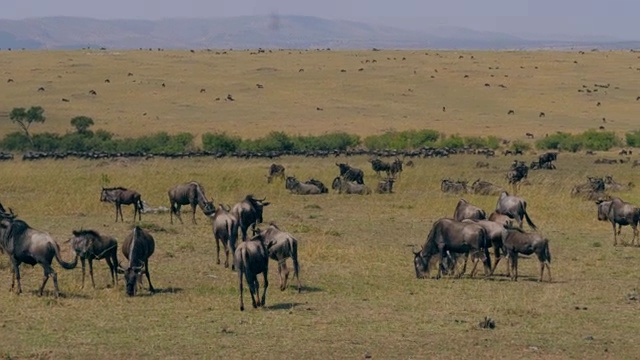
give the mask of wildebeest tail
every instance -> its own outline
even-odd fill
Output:
[[[537,228],[530,218],[526,210],[526,206],[521,204],[521,208],[524,215],[526,221],[529,226],[534,230],[538,229]]]
[[[544,248],[545,256],[548,262],[551,263],[551,256],[548,243],[548,240],[545,239],[545,243]]]
[[[137,205],[140,211],[144,210],[144,206],[142,201],[141,198],[142,197],[138,197],[137,201]]]
[[[299,272],[298,254],[297,249],[297,241],[294,241],[296,240],[290,238],[288,241],[289,241],[289,243],[291,254],[290,253],[293,263],[295,276],[298,276]]]
[[[50,245],[53,249],[54,251],[55,257],[57,261],[63,268],[68,270],[73,269],[76,267],[78,260],[78,255],[75,256],[73,262],[69,263],[61,259],[59,246],[55,243],[54,243]]]
[[[229,248],[231,252],[231,253],[235,253],[238,234],[238,228],[237,224],[232,221],[226,220],[225,223],[226,231],[229,236],[228,243]]]

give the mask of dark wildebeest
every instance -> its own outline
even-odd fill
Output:
[[[375,171],[378,176],[380,176],[380,172],[385,172],[387,176],[389,176],[391,171],[391,164],[385,162],[378,158],[374,159],[368,160],[371,164],[372,165],[372,169]]]
[[[548,152],[539,156],[539,160],[538,162],[540,166],[542,166],[546,163],[549,163],[557,160],[557,157],[558,153],[556,152]]]
[[[305,195],[312,195],[321,194],[322,190],[317,186],[313,184],[303,183],[298,180],[292,176],[287,176],[285,183],[285,188],[289,190],[294,194]]]
[[[471,192],[475,194],[482,195],[488,195],[493,196],[498,195],[505,190],[504,189],[487,181],[482,180],[478,179],[471,185]]]
[[[390,177],[383,181],[379,181],[376,190],[377,193],[392,193],[393,191],[393,185],[395,181],[395,179]]]
[[[187,183],[179,184],[174,186],[168,190],[168,194],[170,201],[170,214],[171,224],[173,224],[173,215],[175,214],[182,224],[180,208],[183,205],[191,205],[192,209],[192,220],[193,224],[196,224],[195,216],[196,206],[200,207],[205,215],[208,216],[212,214],[215,210],[213,203],[213,201],[209,201],[206,197],[204,189],[198,182],[193,181]]]
[[[257,236],[247,241],[243,241],[238,245],[234,254],[234,260],[235,266],[238,272],[240,297],[240,310],[244,312],[243,291],[243,283],[242,279],[244,274],[251,294],[253,307],[264,306],[266,299],[266,294],[268,286],[268,266],[269,256],[265,245],[262,241],[264,237]],[[264,289],[261,301],[259,291],[259,283],[256,276],[262,272],[264,281]]]
[[[130,296],[135,296],[138,284],[142,283],[141,273],[146,275],[149,285],[149,290],[152,294],[155,292],[150,279],[148,260],[153,255],[155,247],[155,242],[153,236],[136,225],[133,230],[126,237],[122,246],[122,253],[129,262],[127,268],[120,268],[119,270],[124,273],[126,285],[126,293]]]
[[[115,187],[111,188],[102,188],[100,199],[101,202],[110,202],[115,204],[116,214],[116,223],[119,215],[122,222],[123,218],[121,206],[134,204],[134,221],[135,223],[136,213],[138,216],[138,220],[141,221],[141,213],[143,206],[140,193],[134,190],[129,190],[123,187]]]
[[[528,168],[524,162],[518,161],[516,159],[512,165],[511,169],[506,175],[509,184],[513,186],[515,192],[517,191],[518,185],[522,180],[527,178],[528,174]]]
[[[61,259],[59,246],[49,234],[32,228],[25,222],[16,218],[15,214],[6,212],[0,203],[0,247],[10,258],[12,265],[12,280],[11,291],[13,291],[16,281],[18,285],[17,294],[22,292],[19,267],[22,262],[31,265],[40,264],[44,270],[44,278],[42,284],[39,289],[39,295],[42,296],[44,288],[49,278],[53,277],[55,297],[59,297],[59,292],[57,276],[51,265],[54,257],[61,266],[65,269],[74,269],[77,264],[78,259],[77,255],[71,263],[66,262]]]
[[[455,209],[453,218],[457,221],[461,221],[465,219],[476,220],[486,220],[486,212],[480,208],[473,205],[469,203],[464,199],[460,199]]]
[[[328,188],[319,180],[312,178],[305,182],[305,184],[309,184],[314,185],[320,189],[321,193],[328,193]]]
[[[614,237],[614,246],[617,246],[617,234],[619,234],[621,230],[621,226],[631,226],[633,230],[633,237],[631,243],[633,245],[638,234],[638,223],[640,220],[640,208],[637,207],[618,198],[613,198],[610,203],[606,212],[607,218],[611,223],[613,227]],[[616,224],[619,224],[619,230],[616,234]],[[601,218],[599,213],[599,220],[606,220]]]
[[[367,195],[371,194],[371,189],[367,185],[355,183],[350,181],[345,180],[343,177],[339,176],[333,180],[332,185],[332,189],[337,190],[339,194],[345,193],[346,194],[350,194]]]
[[[278,262],[278,273],[280,281],[280,290],[284,291],[287,286],[289,271],[286,265],[286,259],[291,258],[293,262],[294,277],[296,278],[298,292],[302,291],[299,276],[299,267],[297,250],[298,244],[297,240],[289,233],[281,230],[275,223],[271,222],[269,226],[266,230],[256,230],[255,235],[263,237],[262,242],[266,247],[270,258]]]
[[[506,215],[514,219],[518,224],[521,229],[523,226],[523,218],[525,219],[530,227],[535,230],[536,227],[529,217],[526,209],[527,205],[526,201],[522,198],[514,196],[510,196],[505,190],[500,195],[498,199],[495,211],[500,214]]]
[[[540,275],[539,282],[543,279],[544,268],[546,267],[548,271],[549,282],[551,282],[551,273],[550,269],[551,255],[549,250],[548,239],[537,233],[527,233],[519,228],[508,228],[506,237],[504,240],[504,248],[510,261],[510,276],[512,280],[517,281],[518,273],[518,254],[529,255],[535,253],[540,263]]]
[[[596,200],[606,196],[604,193],[605,187],[604,181],[602,178],[588,177],[588,182],[574,186],[571,191],[571,196],[581,196],[587,199],[592,200]]]
[[[424,278],[429,275],[429,265],[432,257],[438,253],[440,256],[440,263],[437,278],[440,278],[444,267],[442,264],[445,257],[450,258],[448,253],[462,253],[466,254],[464,267],[462,271],[458,276],[462,276],[466,270],[467,261],[470,251],[474,258],[474,266],[470,276],[473,276],[477,265],[478,257],[483,261],[485,269],[485,275],[489,274],[491,268],[491,264],[488,249],[488,243],[486,231],[480,226],[476,224],[465,223],[445,218],[436,221],[433,225],[422,248],[419,252],[414,252],[414,264],[417,278]]]
[[[507,233],[504,225],[494,221],[486,220],[476,220],[466,219],[462,222],[469,222],[474,223],[484,228],[487,234],[487,238],[489,243],[489,246],[493,247],[495,259],[494,264],[491,269],[490,275],[493,274],[500,260],[506,255],[503,249],[504,243]],[[508,224],[511,224],[511,220],[510,218]]]
[[[284,180],[285,174],[285,169],[283,165],[272,163],[269,169],[269,173],[267,177],[267,183],[271,183],[274,177],[278,177],[283,180]]]
[[[256,199],[252,194],[248,194],[244,200],[234,205],[230,213],[237,219],[239,227],[242,233],[242,240],[247,241],[247,230],[250,226],[255,230],[256,225],[263,222],[263,208],[271,204],[269,202],[265,202],[266,198],[260,199]]]
[[[336,162],[336,166],[338,166],[340,171],[340,176],[342,176],[345,180],[355,182],[359,184],[364,184],[364,179],[363,181],[364,174],[362,170],[351,166],[347,164],[343,163],[337,164]]]
[[[117,255],[117,243],[116,239],[110,236],[104,236],[93,230],[72,230],[73,237],[68,240],[81,261],[82,271],[82,288],[84,288],[85,280],[85,260],[88,260],[89,267],[89,271],[93,288],[95,288],[95,283],[93,273],[93,268],[92,264],[93,260],[98,260],[105,259],[109,267],[113,285],[117,285],[117,268],[118,264]]]
[[[403,171],[403,160],[401,160],[398,158],[396,158],[393,163],[392,163],[390,168],[391,176],[395,178],[395,177],[399,177],[401,172]]]
[[[216,242],[217,252],[217,264],[220,264],[220,242],[222,242],[225,253],[225,261],[224,266],[229,268],[229,251],[233,257],[235,251],[238,232],[238,220],[230,212],[230,207],[225,208],[222,204],[220,204],[212,217],[213,234]],[[232,262],[232,270],[236,269]]]

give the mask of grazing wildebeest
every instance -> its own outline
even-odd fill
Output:
[[[504,189],[487,181],[478,179],[471,185],[471,192],[475,194],[482,195],[489,195],[491,196],[498,195],[505,190]]]
[[[530,227],[535,230],[537,228],[531,220],[526,210],[527,204],[525,200],[519,197],[514,196],[510,196],[505,190],[500,195],[498,199],[495,211],[500,214],[506,215],[514,219],[518,224],[521,229],[523,226],[523,216],[527,222]]]
[[[51,265],[54,257],[61,266],[65,269],[74,269],[77,264],[78,259],[77,255],[71,263],[66,262],[61,259],[59,246],[49,234],[32,228],[25,222],[16,218],[15,214],[6,212],[0,203],[0,247],[9,257],[12,264],[12,278],[11,291],[13,291],[16,281],[18,285],[17,294],[22,292],[19,267],[22,262],[31,265],[40,264],[44,270],[44,278],[42,284],[39,289],[39,295],[42,296],[44,288],[49,278],[53,277],[55,297],[59,297],[59,292],[57,276]]]
[[[340,170],[340,174],[345,180],[355,182],[359,184],[364,184],[364,179],[363,181],[364,174],[362,170],[351,166],[347,164],[343,163],[336,163]]]
[[[462,276],[465,272],[469,253],[471,252],[474,258],[474,266],[470,276],[473,276],[477,265],[478,257],[483,261],[485,269],[485,275],[489,274],[491,268],[491,264],[488,249],[488,243],[486,231],[480,226],[476,224],[459,222],[451,219],[443,218],[436,221],[433,225],[422,248],[419,252],[414,252],[414,264],[417,278],[424,278],[429,275],[429,266],[431,259],[434,255],[439,254],[441,263],[439,267],[437,278],[440,278],[443,270],[443,261],[445,257],[449,258],[448,253],[463,253],[466,255],[463,271],[457,276]]]
[[[89,265],[89,272],[93,288],[95,288],[95,283],[93,273],[93,268],[92,264],[93,260],[98,260],[105,259],[109,267],[113,285],[117,285],[117,268],[118,264],[117,255],[117,243],[116,239],[110,236],[104,236],[93,230],[72,230],[73,237],[68,240],[81,261],[82,271],[82,288],[84,288],[85,280],[85,260],[87,260]]]
[[[527,178],[528,174],[528,168],[524,162],[515,160],[512,165],[511,169],[506,175],[509,184],[513,186],[515,192],[517,189],[519,184],[522,180]]]
[[[543,112],[540,112],[539,117],[541,118],[546,116],[547,115]]]
[[[155,247],[155,242],[153,236],[136,225],[133,230],[126,237],[122,246],[122,253],[129,262],[127,268],[120,268],[119,271],[123,272],[126,284],[126,293],[130,296],[135,296],[138,284],[142,283],[141,275],[143,272],[146,276],[149,284],[149,290],[152,294],[155,292],[150,279],[148,260],[153,255]]]
[[[301,195],[312,195],[321,194],[322,190],[317,186],[313,184],[303,183],[298,180],[293,176],[287,176],[285,183],[285,188],[291,191],[291,193]]]
[[[244,312],[243,291],[243,283],[242,279],[244,274],[251,294],[253,307],[264,306],[266,301],[266,294],[268,286],[268,264],[269,256],[265,245],[262,241],[264,237],[257,236],[247,241],[243,241],[238,245],[234,254],[234,260],[235,266],[238,272],[240,297],[240,310]],[[259,290],[259,283],[256,276],[262,272],[264,281],[264,289],[262,299],[260,299]]]
[[[541,166],[546,163],[549,163],[553,161],[557,161],[557,157],[558,153],[556,152],[548,152],[539,156],[539,160],[538,162],[540,166]]]
[[[234,205],[230,213],[238,220],[238,225],[242,232],[242,240],[247,241],[247,230],[250,226],[255,230],[256,225],[263,222],[263,208],[271,204],[269,202],[265,202],[266,198],[260,199],[256,199],[252,194],[248,194],[244,200]]]
[[[387,176],[387,178],[390,174],[391,170],[391,164],[383,161],[381,159],[378,158],[374,159],[368,160],[371,164],[372,168],[376,173],[379,177],[380,176],[380,172],[385,172]]]
[[[328,188],[319,180],[312,178],[308,180],[304,183],[307,184],[314,185],[320,189],[321,193],[328,193]]]
[[[385,180],[379,182],[377,187],[376,190],[377,193],[392,193],[393,191],[393,185],[395,181],[395,179],[390,177]]]
[[[273,177],[278,177],[282,180],[284,180],[285,174],[285,169],[283,165],[272,163],[269,169],[269,173],[267,177],[267,182],[271,184]]]
[[[337,190],[339,194],[345,193],[346,194],[350,194],[367,195],[371,194],[371,189],[367,185],[355,183],[356,182],[349,181],[342,177],[343,176],[338,176],[333,180],[332,185],[332,189]]]
[[[445,192],[458,193],[464,193],[468,192],[467,185],[467,181],[454,181],[450,179],[443,179],[441,182],[441,191]]]
[[[462,222],[469,222],[474,223],[484,228],[487,234],[487,238],[489,246],[493,247],[495,259],[494,264],[491,269],[490,274],[491,276],[493,274],[499,262],[505,255],[503,248],[504,244],[504,240],[507,234],[506,230],[503,224],[494,221],[488,220],[476,220],[466,219]],[[507,224],[511,224],[510,218]]]
[[[540,274],[539,281],[543,280],[544,269],[546,266],[550,283],[552,280],[550,267],[551,255],[549,250],[548,239],[537,233],[527,233],[519,228],[508,228],[506,237],[504,240],[504,248],[510,261],[510,276],[512,280],[517,281],[518,273],[518,254],[529,255],[535,253],[540,263]]]
[[[289,271],[286,265],[286,259],[291,258],[293,262],[294,276],[296,279],[298,292],[302,291],[299,276],[299,267],[297,250],[298,244],[297,240],[290,233],[280,230],[278,226],[272,221],[266,230],[256,230],[255,235],[262,237],[261,241],[266,247],[270,258],[278,262],[278,273],[280,281],[280,290],[284,291],[287,286]]]
[[[229,252],[233,255],[235,251],[238,232],[238,220],[230,212],[230,207],[225,208],[221,203],[213,214],[212,219],[213,234],[216,242],[217,252],[217,264],[220,264],[220,242],[222,242],[225,253],[225,261],[224,266],[229,268]],[[232,270],[236,268],[232,262]]]
[[[455,209],[453,218],[457,221],[461,221],[465,219],[476,220],[482,220],[486,219],[486,212],[480,208],[473,205],[468,202],[464,199],[460,199]]]
[[[633,237],[631,243],[632,246],[638,236],[638,223],[640,220],[640,208],[639,208],[616,197],[612,199],[608,206],[604,205],[603,211],[606,209],[606,214],[607,218],[611,223],[613,227],[614,237],[614,246],[617,246],[617,236],[620,232],[622,226],[631,226],[633,230]],[[616,224],[620,225],[617,233],[616,231]],[[601,218],[599,208],[599,220],[606,220]]]
[[[168,190],[168,194],[170,201],[170,214],[171,224],[173,224],[173,215],[175,214],[182,224],[180,208],[183,205],[191,204],[192,212],[192,220],[193,224],[196,224],[195,216],[196,206],[200,207],[205,215],[210,216],[215,210],[213,201],[209,201],[206,197],[204,189],[199,183],[194,181],[186,183],[180,184],[174,186]]]
[[[101,193],[100,200],[102,202],[110,202],[115,204],[116,214],[116,223],[119,215],[122,222],[123,222],[123,218],[121,206],[124,205],[129,205],[133,204],[134,208],[134,221],[135,223],[136,213],[138,216],[138,220],[141,221],[141,214],[143,206],[140,193],[134,190],[130,190],[123,187],[104,188],[103,186]]]

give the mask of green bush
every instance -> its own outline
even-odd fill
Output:
[[[616,136],[614,132],[604,131],[588,130],[581,134],[571,134],[559,132],[536,141],[536,147],[539,149],[555,149],[574,152],[584,149],[605,151],[622,144],[622,141]],[[627,133],[627,144],[633,137],[633,133]]]
[[[626,141],[626,145],[628,146],[635,147],[640,147],[640,130],[634,130],[636,131],[629,132],[625,134]]]
[[[526,151],[530,150],[531,146],[530,144],[521,140],[514,140],[511,144],[510,148],[514,151]]]
[[[40,151],[56,151],[60,149],[61,143],[61,138],[58,134],[50,133],[39,133],[32,136],[34,150]]]
[[[327,151],[336,149],[343,150],[357,146],[360,142],[360,137],[356,135],[352,135],[342,132],[333,133],[316,136],[298,136],[293,139],[295,150],[322,150]]]
[[[424,146],[433,146],[439,138],[441,136],[437,131],[426,129],[424,130],[413,130],[398,132],[394,131],[385,133],[380,135],[373,135],[364,139],[364,145],[369,149],[375,150],[380,149],[413,149],[420,148]]]
[[[0,142],[0,148],[9,151],[24,151],[31,148],[31,144],[28,136],[23,132],[11,132],[6,135]]]
[[[561,149],[561,146],[564,141],[573,136],[573,135],[566,133],[560,132],[555,133],[544,138],[538,139],[535,143],[536,148],[541,149]]]
[[[620,140],[613,131],[598,131],[591,129],[593,130],[588,130],[582,134],[583,145],[586,149],[590,150],[594,150],[605,151],[610,149],[616,146],[620,146],[621,142]]]
[[[235,152],[239,148],[242,141],[241,137],[235,137],[227,134],[223,132],[224,133],[206,133],[202,135],[203,150],[208,151],[212,151]]]
[[[448,137],[444,137],[444,134],[443,137],[438,144],[438,146],[442,147],[453,148],[462,148],[465,146],[465,142],[463,138],[458,135],[452,135]]]

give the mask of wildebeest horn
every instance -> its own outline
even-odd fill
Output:
[[[256,199],[260,202],[264,202],[266,200],[266,196],[262,199]]]

